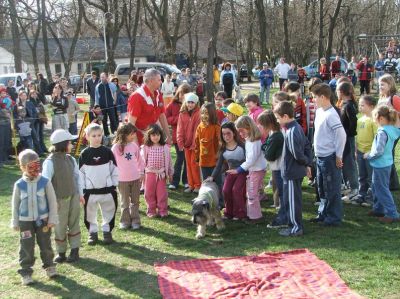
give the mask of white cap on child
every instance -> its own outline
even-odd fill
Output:
[[[188,93],[184,95],[184,98],[186,102],[192,102],[197,104],[199,100],[199,97],[194,93]]]
[[[54,144],[52,145],[65,141],[70,140],[74,140],[78,138],[78,137],[79,136],[70,134],[69,132],[63,129],[57,129],[51,134],[50,139],[51,144]]]

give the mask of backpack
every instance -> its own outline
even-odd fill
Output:
[[[234,85],[233,74],[229,72],[230,73],[225,73],[223,76],[222,81],[223,85],[232,85],[230,86]]]

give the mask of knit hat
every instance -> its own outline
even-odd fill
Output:
[[[1,86],[0,89],[0,93],[3,92],[7,92],[7,89],[5,87]]]
[[[52,145],[65,141],[70,140],[74,140],[78,138],[78,136],[76,135],[72,135],[67,131],[63,129],[58,129],[54,131],[50,137],[50,141]]]
[[[222,107],[221,110],[227,113],[228,112],[233,114],[237,116],[241,116],[243,113],[243,107],[236,103],[232,103],[227,107]]]
[[[184,98],[186,102],[192,102],[197,104],[199,100],[199,97],[194,93],[188,93],[184,95]]]

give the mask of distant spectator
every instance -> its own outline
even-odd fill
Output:
[[[331,78],[334,78],[336,75],[337,74],[341,72],[341,64],[340,57],[337,55],[334,61],[331,62]]]
[[[93,108],[95,101],[95,89],[99,82],[99,80],[95,71],[92,71],[91,74],[91,78],[87,80],[86,84],[87,88],[87,93],[89,94],[90,98],[90,104],[89,109]]]

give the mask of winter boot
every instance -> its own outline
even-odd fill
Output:
[[[69,263],[77,262],[79,259],[79,248],[74,248],[72,249],[71,250],[70,255],[68,257],[66,261]]]
[[[66,254],[65,252],[63,253],[58,253],[58,255],[54,260],[55,263],[62,263],[66,261],[67,260],[66,258]]]
[[[87,245],[96,245],[96,244],[98,240],[98,233],[90,233],[89,238],[87,243],[89,244]]]
[[[103,232],[103,236],[104,240],[103,241],[105,245],[109,245],[109,244],[113,243],[113,240],[111,232]]]

